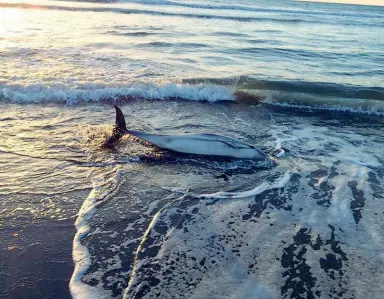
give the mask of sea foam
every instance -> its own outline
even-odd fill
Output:
[[[154,216],[152,221],[144,235],[140,245],[137,250],[136,255],[136,263],[127,288],[124,298],[134,298],[143,294],[142,290],[146,288],[146,283],[143,279],[148,271],[148,265],[167,258],[168,254],[175,248],[177,248],[184,252],[182,248],[186,246],[183,237],[179,236],[177,231],[173,228],[170,220],[178,213],[177,205],[181,204],[185,199],[185,194],[183,196],[160,209]],[[232,292],[233,299],[245,294],[253,298],[274,298],[270,289],[261,283],[256,285],[254,280],[247,278],[243,270],[235,266],[228,268],[229,272],[220,276],[214,275],[205,281],[207,289],[196,289],[192,298],[206,298],[213,294],[212,291],[218,277],[223,281],[227,281],[227,285],[237,289],[241,293]],[[197,204],[192,207],[202,209],[210,200],[223,199],[236,199],[241,201],[231,203],[231,208],[246,205],[248,204],[248,199],[262,193],[267,190],[280,189],[284,187],[290,180],[291,174],[287,172],[283,175],[273,182],[266,182],[248,191],[233,192],[220,192],[209,194],[194,195],[193,197],[201,200]],[[196,238],[196,232],[200,231],[200,227],[189,227],[191,230],[190,241],[194,239],[194,245],[187,251],[194,254],[197,259],[205,260],[203,252],[209,247],[205,242],[205,237],[209,239],[221,229],[226,230],[218,218],[218,222],[204,228],[207,230],[204,238],[200,239]],[[158,231],[158,227],[163,227],[166,222],[168,226],[168,231],[164,237],[167,241],[162,243],[157,256],[148,258],[146,255],[149,243],[151,247],[159,244],[153,241],[158,238],[162,238]],[[227,297],[227,293],[228,289],[224,288],[221,290],[215,290],[215,297]],[[171,274],[172,278],[176,280],[174,286],[178,289],[177,280],[180,279],[180,288],[184,278],[177,277],[177,274]],[[160,286],[168,280],[159,273],[158,273],[155,278],[160,280]],[[221,213],[232,210],[224,206],[220,205]],[[196,276],[195,280],[200,280]],[[193,280],[190,285],[194,285]],[[194,272],[193,268],[190,273]],[[243,203],[240,199],[244,199]]]
[[[0,98],[8,102],[17,103],[46,103],[50,102],[57,103],[62,103],[70,105],[94,102],[116,102],[137,99],[159,100],[176,99],[213,102],[220,101],[229,101],[233,100],[233,93],[231,89],[222,86],[208,85],[182,85],[173,83],[155,84],[134,84],[130,85],[94,83],[85,83],[72,86],[61,84],[48,85],[42,84],[35,84],[25,85],[11,84],[0,86]]]
[[[69,284],[71,294],[74,299],[104,299],[111,298],[111,294],[100,286],[91,286],[83,282],[82,279],[91,264],[91,257],[87,247],[81,243],[82,239],[87,236],[90,230],[89,222],[95,214],[97,206],[108,198],[118,186],[118,178],[120,174],[119,170],[117,168],[114,176],[106,181],[103,181],[102,177],[95,177],[93,180],[93,188],[86,200],[84,202],[78,214],[78,217],[75,224],[77,231],[73,241],[73,260],[75,264],[75,268]]]
[[[270,92],[263,103],[268,105],[281,107],[291,109],[299,109],[313,111],[333,111],[349,113],[380,116],[384,116],[384,102],[380,100],[364,99],[352,99],[354,98],[345,99],[330,97],[315,97],[309,94],[303,95],[292,94],[288,96],[286,95],[282,96],[279,94],[273,94]]]

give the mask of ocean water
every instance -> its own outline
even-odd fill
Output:
[[[381,298],[384,291],[384,201],[384,7],[287,1],[237,0],[199,0],[75,1],[12,1],[0,1],[0,287],[0,298],[258,298]],[[129,128],[162,134],[210,132],[233,137],[253,144],[270,155],[267,161],[240,160],[181,155],[156,148],[129,136],[122,139],[113,150],[102,149],[102,143],[110,136],[114,122],[113,103],[122,107]],[[273,152],[284,149],[285,154],[278,158],[273,157]]]

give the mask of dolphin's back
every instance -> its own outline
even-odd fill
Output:
[[[143,132],[132,130],[128,130],[126,132],[161,148],[183,153],[216,156],[223,156],[239,158],[258,159],[264,159],[267,157],[263,152],[252,145],[242,141],[229,137],[213,134],[191,134],[169,135],[164,135],[150,134]]]

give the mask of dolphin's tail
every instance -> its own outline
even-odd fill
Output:
[[[122,111],[121,110],[118,106],[114,105],[116,112],[116,120],[115,125],[113,129],[111,137],[110,136],[104,144],[104,147],[110,148],[120,139],[127,133],[125,118]]]

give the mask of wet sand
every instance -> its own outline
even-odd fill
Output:
[[[30,222],[24,223],[17,227],[10,227],[6,226],[1,229],[2,240],[0,242],[0,263],[1,267],[0,274],[0,298],[9,299],[36,299],[46,298],[53,299],[57,298],[64,299],[71,298],[69,291],[68,284],[73,270],[72,253],[72,240],[75,233],[73,224],[73,220],[34,220]]]

